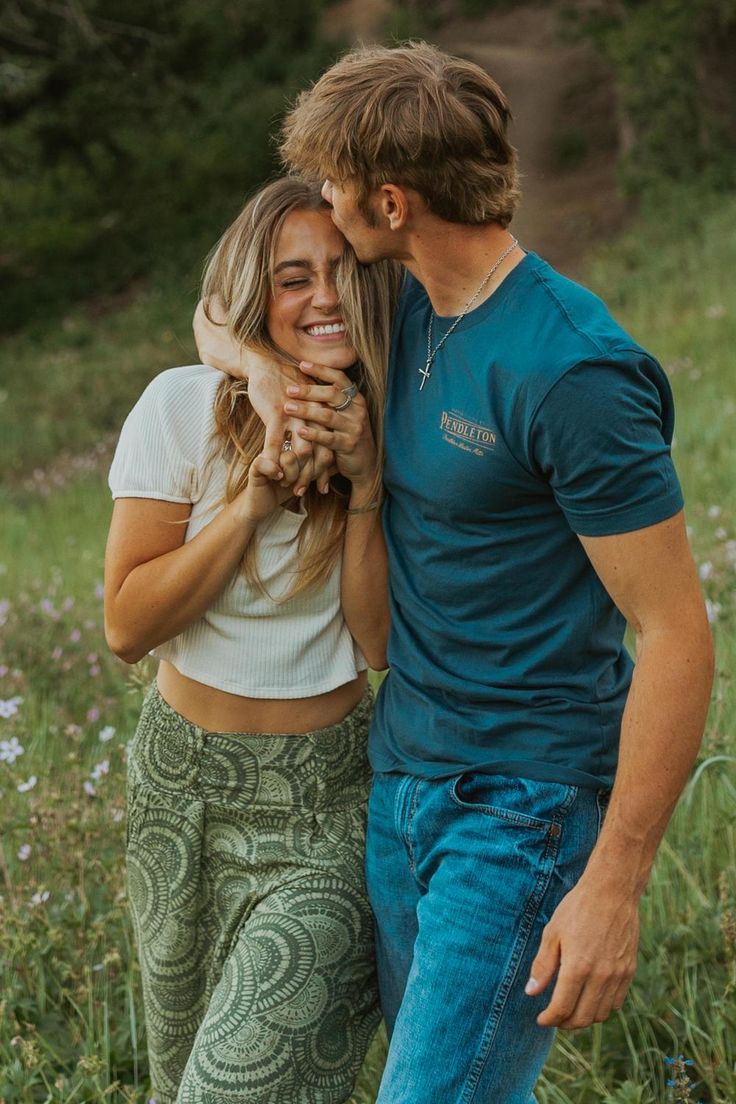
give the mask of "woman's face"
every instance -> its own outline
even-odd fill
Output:
[[[290,212],[285,221],[275,251],[274,269],[272,275],[273,290],[267,313],[267,329],[274,344],[299,361],[309,361],[340,369],[347,368],[357,360],[357,353],[348,339],[338,302],[335,279],[336,269],[345,247],[345,240],[332,222],[329,211],[306,210]]]

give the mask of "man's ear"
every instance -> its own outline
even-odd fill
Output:
[[[388,224],[389,229],[395,231],[404,228],[409,218],[411,204],[409,190],[401,186],[390,183],[385,183],[379,187],[379,211]]]

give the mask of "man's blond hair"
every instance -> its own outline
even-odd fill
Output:
[[[496,221],[505,227],[510,221],[519,198],[517,155],[507,136],[511,112],[505,96],[493,79],[476,64],[448,55],[425,42],[412,42],[396,48],[376,47],[354,49],[329,69],[308,91],[302,93],[285,119],[281,152],[286,165],[310,177],[355,186],[361,203],[381,184],[392,183],[412,188],[423,197],[432,213],[449,222],[478,225]]]

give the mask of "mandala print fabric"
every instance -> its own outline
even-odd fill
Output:
[[[372,943],[372,918],[363,880],[365,809],[370,776],[365,750],[371,698],[366,697],[341,724],[301,736],[208,733],[184,720],[165,703],[154,686],[146,700],[129,759],[127,860],[130,903],[141,967],[151,1076],[157,1104],[335,1104],[347,1100],[379,1018]]]

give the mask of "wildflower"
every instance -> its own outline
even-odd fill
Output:
[[[725,541],[728,535],[727,531],[724,527],[720,526],[715,531],[714,535],[717,540]]]
[[[0,625],[4,625],[6,623],[8,614],[10,609],[10,602],[6,599],[2,599],[0,602]]]
[[[0,677],[5,677],[8,673],[9,669],[7,665],[3,664],[0,664]],[[2,620],[0,620],[0,624],[3,624]]]
[[[54,620],[59,620],[59,613],[54,606],[50,598],[43,598],[39,604],[41,611]]]
[[[83,788],[85,792],[88,796],[92,797],[96,796],[96,791],[93,785],[89,780],[85,780],[83,784]]]
[[[98,782],[102,779],[103,776],[109,773],[110,765],[109,759],[104,759],[95,766],[91,772],[90,776],[93,781]]]
[[[108,725],[99,731],[98,740],[103,743],[109,742],[115,735],[116,731],[115,727]]]
[[[708,622],[712,624],[716,622],[722,611],[722,607],[720,603],[711,600],[706,598],[705,603]]]
[[[95,597],[101,601],[104,597],[104,588],[103,583],[99,582],[95,586],[94,591]]]
[[[17,856],[18,860],[22,862],[27,861],[30,856],[32,852],[32,847],[28,843],[21,845],[18,851]]]
[[[100,673],[100,669],[99,665],[95,664],[95,665],[90,666],[88,673],[90,677],[97,677]]]
[[[723,304],[719,303],[715,303],[707,307],[704,313],[707,319],[712,320],[723,318],[727,312]]]
[[[66,612],[70,611],[74,606],[75,602],[73,597],[69,596],[65,598],[62,604],[62,609]]]
[[[98,707],[91,707],[86,714],[87,722],[94,723],[99,720],[100,715],[100,711]]]
[[[681,1055],[674,1057],[665,1057],[665,1064],[671,1068],[673,1076],[667,1080],[667,1087],[672,1090],[671,1101],[676,1102],[694,1101],[693,1091],[696,1086],[689,1076],[687,1071],[688,1067],[692,1067],[694,1063],[692,1059],[686,1059]]]
[[[14,696],[13,698],[2,700],[0,698],[0,718],[8,719],[16,715],[19,707],[22,703],[24,699],[20,696]]]
[[[63,653],[63,649],[58,645],[52,650],[51,657],[54,661],[58,661],[62,657]]]
[[[708,518],[712,520],[716,519],[720,516],[722,511],[720,506],[715,504],[708,507],[707,514]]]
[[[710,561],[706,561],[699,565],[698,571],[701,581],[705,581],[711,578],[713,574],[713,565]]]
[[[66,725],[64,731],[64,735],[70,737],[79,737],[82,733],[82,728],[78,725],[71,723]]]
[[[115,807],[111,811],[111,817],[114,823],[119,823],[123,820],[124,816],[124,809]]]
[[[69,638],[70,642],[75,643],[79,642],[81,638],[81,632],[79,628],[75,628],[69,633]]]
[[[32,895],[31,899],[31,903],[34,907],[46,903],[50,897],[50,891],[46,890],[39,891]]]
[[[0,741],[0,762],[5,761],[11,766],[19,756],[23,754],[25,750],[14,735],[10,740],[4,741]]]
[[[91,665],[97,663],[98,659],[98,655],[95,653],[89,653],[86,657],[87,663]]]
[[[38,781],[37,776],[31,775],[27,781],[19,783],[16,788],[18,792],[23,793],[27,792],[34,788]]]

